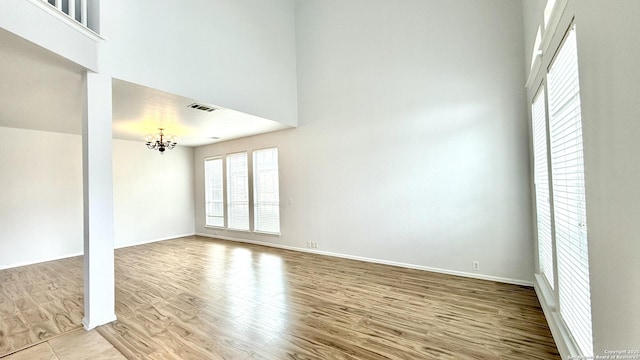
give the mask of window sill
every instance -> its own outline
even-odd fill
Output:
[[[239,229],[226,228],[223,226],[217,226],[205,225],[205,229],[209,229],[221,231],[229,231],[243,233],[253,233],[259,235],[263,235],[276,237],[280,237],[281,233],[270,232],[264,231],[254,231]]]
[[[557,309],[555,298],[554,291],[549,285],[546,279],[540,274],[535,274],[535,278],[537,283],[543,299],[545,302],[547,307],[553,311],[556,311]]]
[[[281,233],[270,232],[262,231],[254,231],[255,234],[264,235],[272,236],[276,237],[280,237],[281,235]]]

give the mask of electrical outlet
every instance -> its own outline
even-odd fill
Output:
[[[472,269],[475,271],[479,271],[480,269],[480,262],[478,261],[473,261],[472,264]]]
[[[309,248],[316,249],[318,248],[318,243],[314,241],[308,241],[307,243],[307,247]]]

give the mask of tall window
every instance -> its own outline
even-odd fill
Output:
[[[551,226],[550,198],[549,187],[547,136],[545,90],[541,89],[535,98],[532,107],[532,127],[534,158],[534,177],[536,201],[537,219],[538,252],[539,258],[540,271],[545,277],[552,289],[555,287],[554,278],[552,233]]]
[[[274,233],[280,233],[279,210],[279,190],[278,167],[278,152],[277,148],[264,149],[253,151],[253,173],[254,195],[254,227],[255,231]]]
[[[278,149],[274,147],[252,151],[253,173],[249,172],[248,152],[241,152],[229,154],[224,157],[205,159],[205,225],[209,227],[220,227],[232,230],[251,231],[274,234],[280,234],[278,156]],[[252,181],[252,197],[250,191],[250,181]]]
[[[249,230],[249,196],[248,173],[248,161],[246,152],[228,154],[226,158],[227,174],[227,188],[228,228],[236,230]]]
[[[222,159],[218,158],[214,159],[205,159],[205,203],[206,208],[205,212],[206,216],[206,226],[220,227],[224,227],[224,210],[223,187],[223,166]]]
[[[544,10],[544,24],[546,28],[549,24],[551,17],[556,1],[557,0],[547,0],[547,3]]]
[[[588,255],[584,169],[578,64],[575,28],[572,28],[568,33],[551,66],[547,75],[549,104],[549,130],[550,154],[552,173],[553,203],[557,260],[559,307],[561,316],[584,356],[593,354]]]

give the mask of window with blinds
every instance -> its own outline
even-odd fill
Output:
[[[206,218],[205,223],[206,226],[219,227],[224,227],[224,216],[223,171],[223,161],[219,158],[214,159],[205,159],[205,214]]]
[[[548,162],[547,140],[546,107],[545,92],[542,88],[534,99],[532,107],[532,126],[534,161],[534,179],[536,200],[538,251],[540,271],[544,276],[552,290],[555,286],[554,279],[553,250],[551,221],[550,200],[549,185]]]
[[[227,228],[237,230],[249,230],[249,196],[248,173],[248,159],[246,151],[227,155],[226,159],[227,181],[227,205],[228,221]]]
[[[564,43],[559,49],[547,75],[549,110],[549,135],[552,176],[553,200],[557,262],[559,306],[561,316],[583,355],[588,356],[593,355],[587,234],[583,151],[577,49],[575,27],[567,33]]]
[[[254,215],[254,230],[263,232],[276,233],[280,233],[279,196],[278,159],[278,152],[277,148],[270,148],[253,151],[253,155]]]

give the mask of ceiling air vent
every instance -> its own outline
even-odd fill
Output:
[[[194,109],[195,109],[208,112],[212,112],[216,110],[217,110],[217,108],[211,107],[204,105],[196,103],[193,103],[187,106],[188,107]]]

